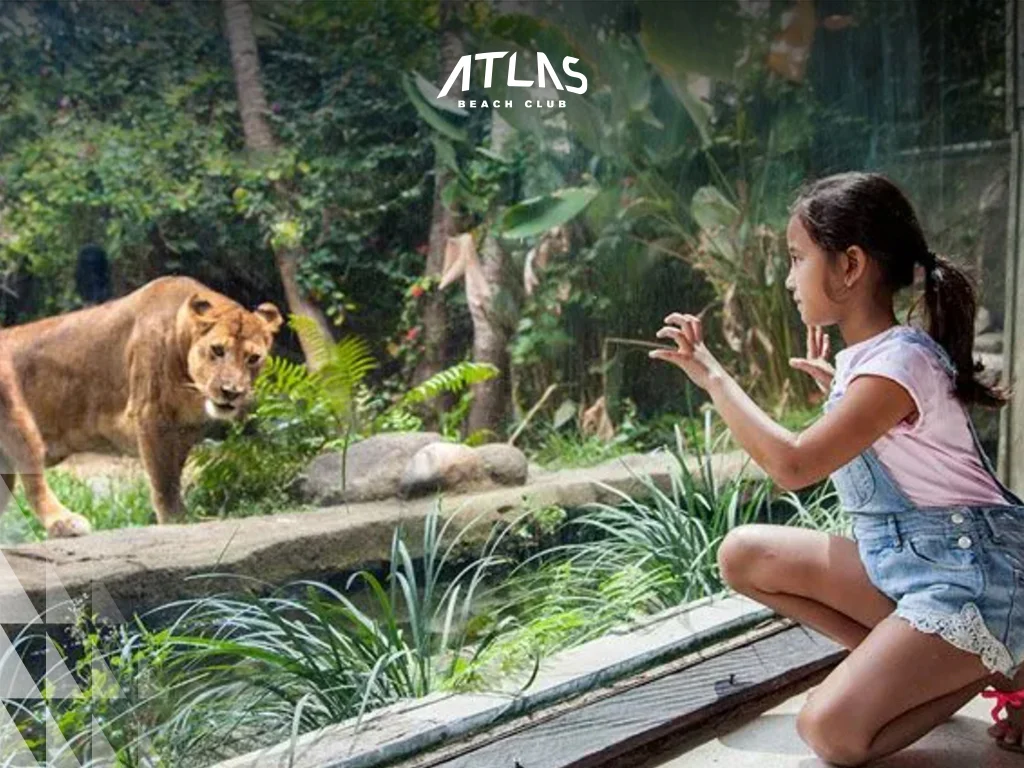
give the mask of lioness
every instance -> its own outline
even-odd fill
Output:
[[[235,419],[251,399],[253,382],[262,367],[283,319],[274,304],[265,303],[250,312],[234,301],[187,277],[162,277],[128,295],[97,306],[0,331],[0,349],[7,351],[32,418],[45,446],[45,466],[51,466],[74,453],[86,451],[139,455],[149,478],[152,502],[160,524],[182,520],[180,478],[189,450],[201,437],[203,424],[212,419]],[[43,491],[29,499],[44,526],[49,530],[80,529],[83,518],[68,511]],[[4,475],[5,484],[12,488],[15,475]]]

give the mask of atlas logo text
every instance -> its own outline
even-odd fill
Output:
[[[586,93],[588,79],[582,74],[572,69],[571,65],[579,62],[578,58],[567,56],[562,60],[562,68],[567,81],[564,87],[549,59],[544,53],[536,52],[537,81],[517,79],[516,74],[517,53],[512,53],[507,63],[507,87],[519,87],[526,88],[536,86],[545,89],[549,80],[556,89],[578,94]],[[490,88],[492,84],[494,62],[502,59],[510,52],[504,51],[463,55],[445,83],[437,98],[444,98],[461,75],[461,91],[464,92],[470,89],[472,59],[485,61],[483,89]],[[579,85],[569,84],[570,79],[579,80]]]

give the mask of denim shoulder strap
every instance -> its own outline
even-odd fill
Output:
[[[964,415],[970,431],[975,449],[983,466],[986,471],[997,485],[1009,504],[1021,506],[1024,506],[1024,501],[1003,484],[997,475],[993,466],[989,458],[985,452],[975,428],[969,412],[964,407]]]
[[[923,347],[931,351],[938,360],[944,371],[952,382],[956,380],[957,368],[945,348],[929,334],[923,330],[910,326],[903,326],[897,335],[901,340]]]
[[[957,400],[963,411],[975,451],[983,467],[997,485],[1009,503],[1015,505],[1024,505],[1023,501],[1000,481],[981,443],[968,410],[964,405]],[[913,333],[907,333],[907,341],[919,344],[932,350],[942,364],[944,369],[950,377],[951,381],[955,381],[957,369],[946,350],[926,332],[916,329],[912,329]]]

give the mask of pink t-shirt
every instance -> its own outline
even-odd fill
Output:
[[[865,374],[880,376],[896,381],[906,389],[916,404],[918,415],[913,423],[902,422],[876,441],[872,446],[881,462],[907,497],[917,506],[938,506],[1000,504],[1008,503],[978,457],[967,423],[968,415],[963,405],[955,398],[951,380],[934,352],[907,339],[906,333],[926,333],[919,329],[899,325],[844,349],[836,354],[836,369],[831,397],[839,397],[854,378]]]

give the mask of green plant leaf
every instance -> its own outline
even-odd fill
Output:
[[[454,125],[443,117],[423,96],[409,75],[405,73],[401,80],[403,89],[419,115],[431,128],[454,141],[463,142],[468,141],[468,134],[465,129]]]
[[[433,135],[433,142],[435,149],[435,156],[442,165],[456,173],[461,173],[457,160],[455,150],[452,144],[437,135]]]
[[[435,86],[417,71],[414,71],[414,81],[417,88],[428,104],[436,108],[464,117],[469,114],[465,109],[458,107],[457,100],[450,97],[438,98],[440,89]]]
[[[718,228],[730,229],[737,223],[740,217],[740,213],[736,206],[726,199],[719,189],[713,186],[705,186],[698,189],[693,196],[691,206],[692,215],[701,228],[708,231],[712,231]]]
[[[444,392],[457,392],[471,385],[494,377],[499,373],[498,369],[493,365],[486,363],[462,362],[436,374],[407,393],[399,403],[399,408],[431,399]]]
[[[556,411],[552,421],[552,430],[558,430],[576,416],[578,406],[573,400],[568,399],[563,401]]]
[[[549,194],[525,200],[507,209],[502,217],[499,227],[500,235],[509,238],[524,238],[540,234],[569,221],[582,211],[601,192],[598,186],[565,188]]]

